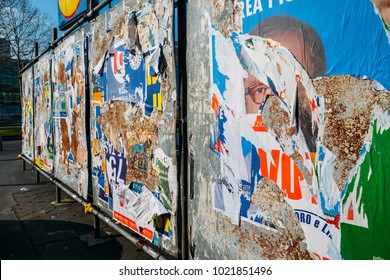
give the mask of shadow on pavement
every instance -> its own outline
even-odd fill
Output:
[[[121,244],[112,236],[106,235],[99,238],[94,238],[94,231],[93,227],[88,225],[72,222],[53,220],[26,220],[20,222],[30,244],[32,251],[27,248],[22,236],[15,235],[14,228],[19,226],[19,221],[0,221],[0,234],[2,237],[0,241],[0,256],[2,260],[9,259],[25,260],[30,259],[57,260],[114,260],[121,259],[123,249]]]

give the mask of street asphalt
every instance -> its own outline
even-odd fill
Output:
[[[100,238],[95,238],[94,223],[93,215],[84,213],[84,207],[62,192],[61,197],[61,203],[56,203],[56,188],[51,182],[42,176],[39,183],[35,183],[35,171],[30,165],[26,164],[26,171],[22,171],[22,160],[17,157],[21,152],[21,140],[3,141],[3,151],[0,151],[0,254],[1,260],[139,260],[154,260],[151,256],[142,251],[137,250],[134,244],[101,221]]]

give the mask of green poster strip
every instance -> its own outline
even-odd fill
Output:
[[[341,254],[344,259],[390,259],[390,241],[389,237],[390,231],[390,172],[388,172],[390,164],[390,129],[383,131],[378,130],[378,125],[375,120],[371,148],[365,155],[359,171],[353,178],[348,187],[347,193],[344,197],[343,204],[345,204],[355,185],[357,186],[356,196],[361,196],[360,205],[357,207],[359,212],[364,211],[368,221],[368,228],[361,227],[344,223],[341,224]]]

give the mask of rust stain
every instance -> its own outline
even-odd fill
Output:
[[[113,25],[115,26],[114,30],[115,28],[114,34],[120,39],[125,39],[124,34],[125,36],[125,32],[122,31],[125,29],[125,24],[126,12],[124,15],[120,17],[115,20]]]
[[[276,64],[277,70],[279,75],[282,75],[281,68],[280,64],[277,62]]]
[[[44,83],[49,82],[49,74],[50,73],[46,72],[45,71],[43,79]]]
[[[312,255],[306,250],[296,250],[304,244],[303,242],[304,238],[302,237],[294,238],[289,232],[281,238],[276,233],[272,233],[268,235],[263,234],[257,235],[252,235],[252,240],[260,245],[262,249],[263,256],[271,260],[310,260],[314,259]]]
[[[289,149],[286,149],[286,145],[290,145],[292,138],[296,133],[297,127],[295,126],[290,126],[290,119],[289,115],[281,106],[280,100],[274,96],[270,96],[267,100],[262,112],[262,120],[268,131],[273,132],[277,138],[286,155],[290,156],[301,172],[304,176],[306,181],[311,185],[312,177],[308,169],[304,164],[302,159],[299,153],[296,149],[288,153]],[[307,141],[313,141],[312,145],[315,149],[316,138],[311,131],[312,126],[311,121],[311,115],[309,116],[299,117],[298,123],[303,132],[303,135],[307,137]],[[301,108],[299,110],[305,111],[307,108]]]
[[[134,114],[132,105],[121,101],[113,101],[102,106],[102,115],[97,119],[102,129],[103,133],[107,136],[114,148],[118,151],[123,151],[124,147],[126,150],[126,158],[129,165],[126,174],[126,182],[129,183],[135,181],[142,183],[153,191],[159,182],[159,177],[156,170],[152,169],[152,156],[153,146],[157,146],[158,140],[158,130],[157,123],[151,118],[144,116],[141,109],[136,108]],[[146,163],[142,163],[149,168],[146,170],[140,168],[140,161],[132,156],[132,151],[135,144],[143,145]]]
[[[125,25],[126,19],[127,14],[122,15],[113,20],[112,25],[113,29],[108,32],[105,31],[104,21],[101,21],[102,23],[97,22],[94,28],[93,35],[94,41],[93,43],[95,50],[93,65],[97,65],[99,61],[103,56],[108,49],[113,38],[121,40],[125,40],[126,34],[127,34]]]
[[[325,108],[325,126],[323,140],[325,146],[336,156],[335,163],[335,171],[334,178],[340,192],[348,179],[350,171],[356,164],[366,136],[369,130],[371,114],[375,103],[384,109],[389,103],[389,91],[378,92],[371,88],[372,82],[369,80],[364,80],[349,76],[333,76],[313,81],[318,95],[323,97]]]
[[[60,154],[62,154],[64,158],[67,154],[68,151],[70,151],[70,146],[71,148],[69,137],[67,124],[66,119],[62,118],[60,120],[61,139],[60,150]]]
[[[81,133],[82,134],[80,130],[80,124],[79,119],[80,115],[77,109],[75,109],[72,114],[73,131],[71,135],[71,150],[74,155],[75,159],[78,159],[78,154],[77,156],[78,151],[78,147],[80,144],[78,140],[78,139]]]
[[[66,77],[65,66],[64,62],[60,61],[58,67],[59,68],[58,73],[59,84],[66,84]]]
[[[274,96],[269,96],[264,106],[262,113],[262,120],[268,131],[272,131],[280,139],[290,138],[295,133],[296,127],[290,127],[290,118],[288,114],[281,106],[280,102],[278,98]]]
[[[107,34],[105,37],[102,33],[101,35],[100,29],[96,26],[95,25],[94,35],[93,33],[95,51],[96,51],[95,59],[93,63],[93,65],[97,65],[102,56],[104,55],[109,46],[112,37]]]
[[[296,217],[294,211],[288,203],[284,199],[284,193],[276,184],[267,178],[263,178],[257,187],[252,197],[253,202],[261,208],[266,217],[270,217],[273,223],[277,225],[278,232],[276,233],[269,231],[263,231],[258,234],[252,233],[251,242],[255,242],[259,244],[262,249],[263,256],[269,259],[312,259],[312,257],[307,250],[305,243],[301,243],[304,239],[304,234],[299,222]]]
[[[216,19],[214,24],[222,33],[225,37],[229,37],[234,32],[240,32],[242,29],[242,19],[243,15],[239,1],[235,0],[226,1],[224,0],[213,0],[213,7],[214,5],[213,13],[213,17]]]
[[[268,215],[277,226],[277,232],[273,232],[259,227],[254,229],[240,226],[232,225],[228,217],[223,215],[220,223],[221,227],[221,232],[233,238],[237,243],[241,251],[253,250],[255,247],[260,251],[258,256],[251,255],[251,258],[266,259],[307,260],[315,258],[307,249],[306,243],[304,241],[305,238],[303,230],[292,208],[284,199],[284,193],[276,184],[267,178],[263,178],[259,183],[252,197],[253,203],[261,208],[265,216]]]
[[[86,164],[85,148],[82,144],[82,140],[84,136],[83,119],[82,111],[85,105],[84,101],[85,97],[83,66],[83,61],[81,56],[74,57],[74,61],[72,69],[72,74],[69,78],[65,71],[65,63],[62,59],[58,63],[58,85],[65,85],[68,90],[72,85],[78,100],[79,98],[81,100],[78,105],[74,99],[74,107],[70,112],[68,107],[68,118],[61,118],[60,121],[61,140],[60,147],[60,153],[63,155],[61,164],[66,168],[68,175],[71,171],[71,166],[76,166],[77,161],[77,168],[84,168]],[[72,152],[75,162],[69,161],[67,155]],[[68,92],[66,92],[66,98],[70,97]]]

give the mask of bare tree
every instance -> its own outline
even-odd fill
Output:
[[[18,68],[21,69],[24,61],[32,59],[34,55],[34,42],[38,42],[41,52],[50,42],[52,25],[47,15],[42,13],[36,8],[31,5],[30,0],[0,0],[0,38],[4,38],[9,43],[10,49],[10,57],[17,60]]]
[[[51,29],[52,27],[47,15],[43,14],[36,8],[31,5],[30,0],[0,0],[0,126],[7,125],[16,124],[20,125],[21,118],[20,99],[20,88],[18,74],[24,63],[30,60],[34,57],[34,42],[37,42],[41,49],[46,48],[51,39]]]

